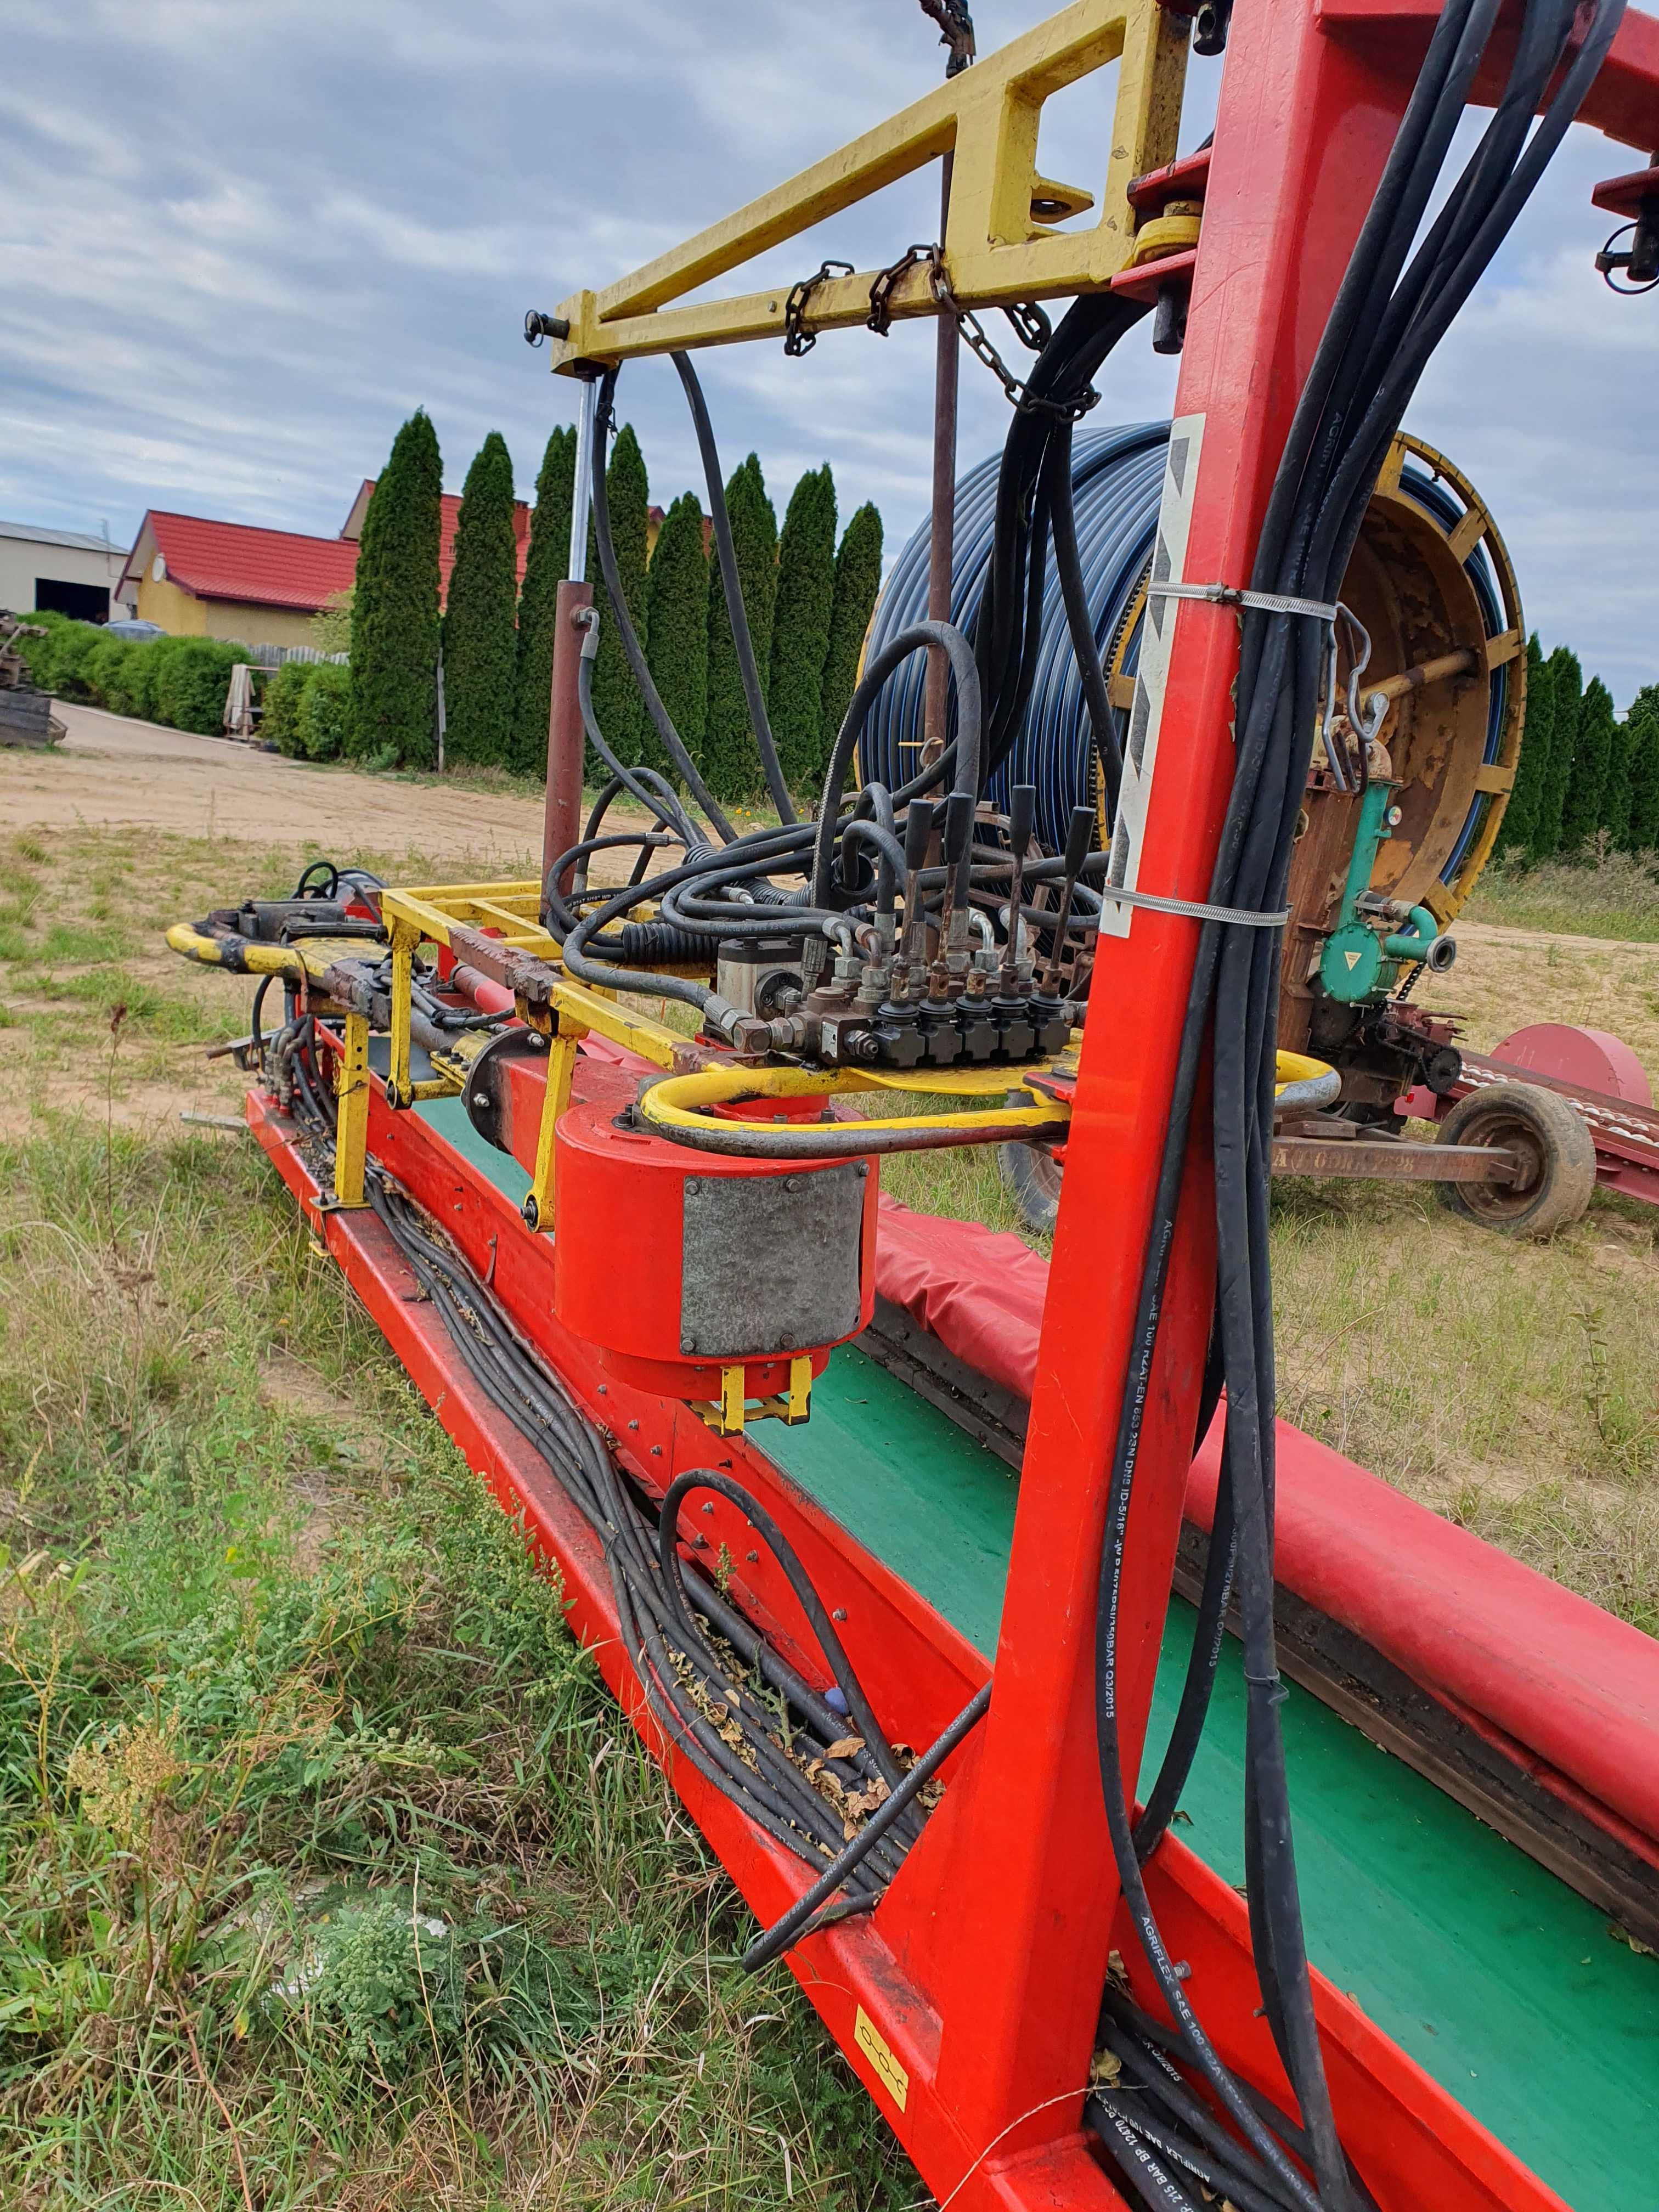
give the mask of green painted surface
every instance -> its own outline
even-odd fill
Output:
[[[1291,1687],[1284,1711],[1309,1949],[1318,1965],[1431,2074],[1580,2212],[1653,2212],[1659,2204],[1659,1963],[1610,1938],[1605,1917],[1398,1760],[1382,1753],[1310,1695]],[[843,1347],[814,1390],[811,1422],[796,1431],[769,1425],[763,1441],[780,1464],[985,1652],[994,1647],[1016,1488],[1004,1465],[858,1352]],[[1202,1748],[1184,1800],[1181,1836],[1230,1883],[1242,1882],[1243,1693],[1231,1644]],[[1177,1603],[1166,1640],[1154,1711],[1154,1759],[1172,1720],[1192,1632],[1192,1609]]]
[[[1659,1963],[1610,1938],[1605,1917],[1398,1760],[1382,1753],[1310,1695],[1291,1686],[1284,1710],[1310,1954],[1395,2040],[1580,2212],[1659,2212]],[[811,1421],[795,1430],[769,1423],[762,1441],[780,1464],[988,1656],[995,1644],[1015,1503],[1016,1482],[1004,1465],[854,1347],[842,1347],[814,1390]],[[1181,1836],[1227,1881],[1242,1882],[1243,1694],[1231,1642],[1202,1748],[1183,1802]],[[456,1099],[416,1109],[516,1206],[530,1187],[522,1168],[477,1137]],[[1192,1609],[1176,1602],[1166,1638],[1152,1718],[1155,1759],[1173,1718],[1192,1633]]]
[[[414,1109],[467,1162],[519,1206],[530,1191],[532,1178],[514,1157],[487,1143],[474,1129],[459,1097],[453,1097],[422,1103]]]

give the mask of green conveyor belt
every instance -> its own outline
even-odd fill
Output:
[[[1412,1770],[1377,1748],[1310,1694],[1291,1685],[1283,1711],[1297,1827],[1297,1853],[1310,1955],[1393,2039],[1579,2212],[1659,2212],[1659,1964],[1610,1937],[1607,1918]],[[839,1350],[814,1389],[811,1422],[795,1430],[769,1423],[757,1439],[799,1483],[989,1656],[994,1649],[1014,1512],[1016,1481],[1001,1462],[853,1346]],[[1242,1884],[1243,1699],[1237,1667],[1224,1661],[1206,1736],[1183,1801],[1180,1836],[1228,1881]],[[516,1205],[531,1180],[519,1165],[477,1136],[458,1100],[444,1099],[416,1110]],[[1171,1611],[1155,1700],[1150,1759],[1156,1761],[1173,1718],[1192,1634],[1192,1609],[1177,1600]]]
[[[1378,1749],[1309,1693],[1291,1686],[1284,1711],[1307,1936],[1312,1958],[1377,2023],[1579,2212],[1652,2212],[1659,2204],[1659,1962],[1610,1937],[1607,1918],[1409,1768]],[[1006,1467],[865,1356],[844,1347],[814,1389],[811,1422],[797,1430],[769,1424],[760,1439],[779,1464],[988,1656],[994,1649],[1017,1487]],[[1230,1883],[1242,1883],[1243,1698],[1232,1644],[1184,1803],[1180,1836]],[[1173,1718],[1192,1634],[1192,1609],[1176,1601],[1159,1672],[1149,1762],[1155,1762]]]

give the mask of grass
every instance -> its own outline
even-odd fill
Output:
[[[749,1920],[566,1632],[557,1595],[442,1436],[246,1139],[181,1134],[178,1109],[231,1107],[240,1079],[199,1048],[245,1024],[250,986],[196,972],[157,947],[161,928],[249,890],[285,893],[307,853],[225,851],[208,842],[65,830],[0,845],[0,2203],[24,2211],[258,2212],[517,2212],[521,2206],[890,2209],[917,2203],[920,2185],[782,1968],[756,1986],[735,1970]],[[1421,1191],[1301,1182],[1279,1187],[1273,1215],[1285,1412],[1424,1500],[1659,1634],[1659,1215],[1606,1198],[1551,1247],[1514,1246],[1455,1222]],[[1659,955],[1472,943],[1451,979],[1479,1042],[1547,1008],[1593,1006],[1651,1055],[1659,1031]],[[884,1186],[913,1206],[1015,1227],[993,1157],[951,1152],[886,1164]],[[420,856],[380,855],[387,871],[424,875]]]
[[[558,1595],[404,1382],[249,1146],[137,1136],[72,1117],[0,1152],[0,1449],[6,1539],[0,1562],[0,2202],[27,2212],[121,2203],[226,2208],[582,2205],[889,2206],[914,2200],[915,2182],[782,1968],[757,1986],[733,1963],[751,1925],[566,1631]]]
[[[1659,854],[1627,854],[1600,849],[1580,862],[1553,860],[1528,866],[1510,860],[1488,866],[1466,911],[1469,920],[1525,929],[1646,943],[1659,943]]]

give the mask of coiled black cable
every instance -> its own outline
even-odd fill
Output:
[[[386,1172],[371,1161],[365,1186],[371,1203],[441,1321],[461,1361],[484,1396],[537,1450],[599,1538],[607,1561],[623,1639],[653,1714],[668,1742],[770,1836],[833,1881],[843,1893],[832,1917],[873,1909],[924,1825],[916,1796],[959,1734],[908,1774],[888,1743],[824,1607],[786,1538],[754,1497],[725,1474],[704,1468],[681,1475],[660,1504],[626,1475],[559,1380],[518,1337],[487,1287]],[[690,1489],[713,1487],[738,1507],[774,1555],[817,1634],[841,1709],[811,1686],[679,1551],[678,1505]],[[296,1113],[325,1159],[334,1146],[333,1100],[314,1063],[315,1022],[307,1016],[291,1024]],[[848,1798],[877,1811],[850,1853],[845,1832]]]

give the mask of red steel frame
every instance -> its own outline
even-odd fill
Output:
[[[1094,1717],[1094,1613],[1104,1490],[1196,937],[1190,922],[1141,911],[1130,939],[1101,940],[1097,993],[1114,1020],[1085,1029],[988,1720],[946,1768],[947,1794],[875,1915],[835,1925],[789,1954],[791,1967],[939,2199],[957,2212],[1122,2206],[1080,2125],[1101,1991],[1116,1950],[1144,2002],[1153,2002],[1117,1889],[1098,1785]],[[1244,583],[1291,413],[1428,40],[1434,0],[1240,0],[1232,24],[1197,256],[1176,412],[1206,419],[1185,566],[1189,579]],[[369,1148],[447,1230],[638,1477],[659,1492],[684,1467],[726,1466],[775,1513],[826,1601],[845,1609],[845,1643],[887,1725],[903,1741],[927,1742],[986,1678],[985,1661],[948,1624],[744,1439],[716,1441],[686,1407],[623,1385],[553,1317],[551,1244],[416,1115],[391,1113],[374,1085]],[[608,1573],[591,1533],[526,1446],[477,1394],[383,1228],[371,1213],[322,1210],[295,1129],[257,1092],[249,1100],[254,1128],[439,1417],[562,1576],[578,1632],[756,1913],[769,1923],[805,1889],[811,1870],[760,1832],[660,1739],[618,1637]],[[1540,2212],[1561,2202],[1322,1978],[1316,1984],[1334,2096],[1345,2140],[1387,2212]],[[1137,1768],[1170,1592],[1200,1385],[1212,1252],[1206,1130],[1195,1130],[1131,1515],[1120,1665],[1126,1760]],[[1141,889],[1203,897],[1228,793],[1237,625],[1225,610],[1182,602],[1139,877]],[[1289,2094],[1258,2006],[1243,1902],[1171,1834],[1152,1860],[1148,1885],[1173,1953],[1191,1961],[1194,1999],[1228,2063],[1272,2095]],[[1648,154],[1659,141],[1659,21],[1631,15],[1586,107],[1583,118]],[[825,1677],[794,1601],[764,1555],[733,1589],[811,1679]],[[747,1545],[720,1500],[697,1531],[741,1559]],[[617,1078],[585,1060],[577,1095]]]

